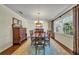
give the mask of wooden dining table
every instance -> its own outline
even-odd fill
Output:
[[[46,38],[47,37],[45,32],[43,33],[35,33],[31,36],[34,38],[33,41],[34,44],[32,45],[34,45],[36,50],[36,55],[37,53],[38,47],[41,46],[42,47],[44,51],[43,50],[43,54],[45,54],[45,50],[46,42],[47,41]]]

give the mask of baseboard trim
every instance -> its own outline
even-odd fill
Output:
[[[57,43],[69,53],[69,54],[74,55],[73,51],[69,48],[57,40],[56,39],[52,39]]]
[[[16,48],[17,50],[21,45],[22,47],[23,43],[24,43],[28,40],[24,40],[21,44],[15,44],[7,48],[1,52],[0,51],[0,55],[11,55],[15,50],[16,52]]]
[[[13,46],[13,44],[10,45],[2,50],[1,49],[0,53],[4,51]]]

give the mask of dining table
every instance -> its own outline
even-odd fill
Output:
[[[48,35],[44,32],[42,33],[34,33],[32,36],[33,40],[32,43],[33,41],[33,46],[35,46],[36,53],[35,51],[36,55],[37,54],[38,48],[41,47],[42,47],[43,51],[43,54],[45,54],[45,48],[47,41],[47,37]]]

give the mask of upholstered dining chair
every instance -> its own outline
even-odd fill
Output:
[[[45,54],[45,38],[43,37],[36,37],[35,41],[35,45],[36,53],[37,55],[38,48],[41,47],[43,48],[43,54]]]
[[[35,40],[33,30],[30,30],[30,32],[31,44],[32,46],[34,43],[34,38]]]

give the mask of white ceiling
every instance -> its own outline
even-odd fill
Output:
[[[4,5],[8,7],[23,17],[29,20],[33,20],[36,19],[36,16],[35,16],[39,10],[40,13],[40,19],[42,20],[46,20],[47,22],[50,18],[51,19],[55,17],[60,13],[66,9],[71,7],[73,5],[71,4],[6,4]],[[19,13],[20,10],[23,14]]]

